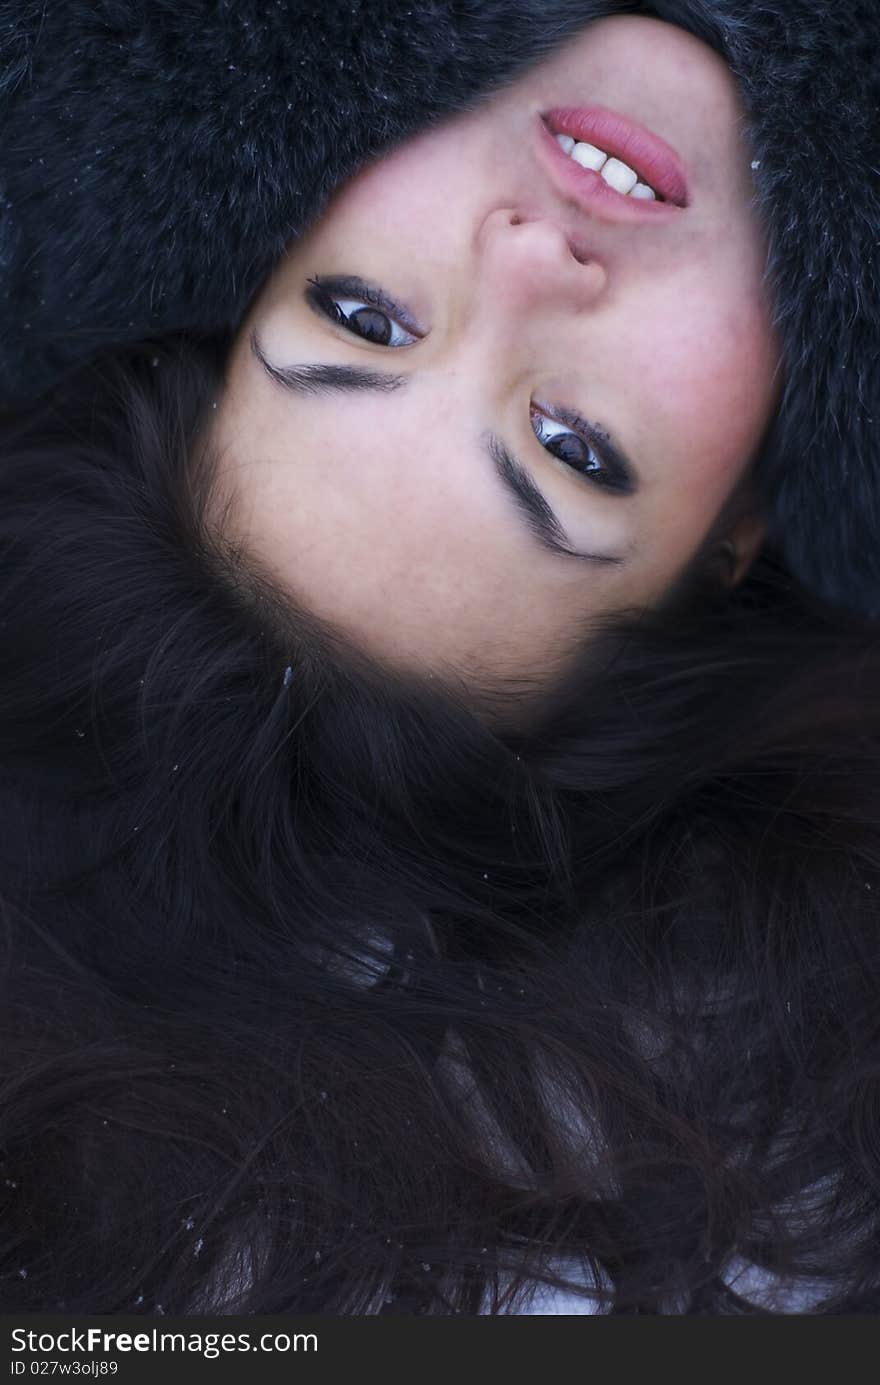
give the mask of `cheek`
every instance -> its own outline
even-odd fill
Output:
[[[690,314],[671,321],[669,300],[642,303],[644,319],[666,324],[639,342],[633,342],[627,377],[639,381],[639,391],[628,396],[628,405],[641,421],[640,449],[657,461],[638,516],[641,541],[656,552],[657,564],[649,567],[649,584],[662,586],[699,546],[756,449],[772,409],[775,348],[761,304],[711,299],[707,285],[702,287],[702,304],[694,291]]]
[[[338,249],[351,254],[362,240],[373,253],[385,241],[398,257],[414,253],[417,263],[427,251],[435,255],[442,243],[451,212],[469,207],[474,202],[473,158],[468,156],[476,126],[452,120],[439,129],[423,132],[365,166],[331,197],[319,227],[329,249],[338,240]]]
[[[370,216],[375,223],[371,229],[373,237],[384,225],[399,224],[411,158],[404,148],[366,166],[338,190],[328,203],[320,224],[322,234],[342,229],[346,223],[368,225]]]
[[[694,484],[712,495],[726,492],[737,478],[757,444],[771,413],[775,352],[769,327],[761,305],[745,301],[712,301],[704,287],[702,303],[696,291],[690,298],[694,308],[676,321],[670,319],[670,303],[654,304],[652,321],[666,324],[633,349],[638,364],[633,374],[639,380],[643,416],[656,419],[655,440],[643,439],[646,450],[683,459],[678,478],[683,488]]]

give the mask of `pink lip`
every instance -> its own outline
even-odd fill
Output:
[[[602,107],[565,107],[549,111],[538,117],[536,135],[541,157],[560,189],[587,209],[606,219],[638,222],[677,215],[690,202],[687,181],[677,154],[663,140]],[[635,170],[641,181],[647,183],[666,200],[634,199],[611,188],[598,172],[581,167],[561,148],[555,137],[555,133],[564,133],[579,141],[593,143],[612,156],[619,158]]]

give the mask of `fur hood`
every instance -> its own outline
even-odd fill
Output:
[[[653,15],[688,29],[724,55],[741,87],[753,160],[756,206],[769,233],[768,273],[785,355],[785,394],[758,472],[774,541],[797,577],[826,600],[880,619],[880,8],[876,0],[513,0],[219,0],[0,0],[0,406],[23,404],[50,387],[61,372],[104,347],[171,331],[232,332],[286,246],[321,209],[331,191],[367,158],[448,113],[461,110],[541,58],[595,17],[625,12]]]

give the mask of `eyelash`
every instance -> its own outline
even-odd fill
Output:
[[[332,321],[363,341],[370,339],[352,327],[350,318],[335,300],[347,298],[374,308],[393,321],[402,322],[409,334],[416,334],[407,313],[382,291],[358,279],[342,278],[324,281],[316,277],[307,279],[306,298]],[[551,452],[552,457],[589,483],[610,490],[626,491],[628,484],[618,473],[615,465],[605,459],[596,444],[596,431],[575,411],[556,407],[554,417],[550,416],[530,405],[530,416],[538,419],[542,434],[544,423],[563,425],[600,460],[602,471],[585,470],[572,465]],[[401,343],[376,343],[397,350]],[[536,431],[535,436],[542,443],[542,438]]]

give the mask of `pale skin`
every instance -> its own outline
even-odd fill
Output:
[[[228,363],[227,386],[209,425],[238,539],[294,598],[377,657],[405,670],[543,679],[596,617],[657,602],[700,547],[731,492],[744,480],[779,399],[780,354],[763,277],[767,242],[751,205],[750,153],[739,130],[743,112],[733,76],[715,51],[674,25],[637,15],[601,19],[480,107],[413,138],[367,166],[337,190],[318,221],[290,247],[247,313]],[[526,132],[537,113],[553,106],[603,104],[649,127],[677,150],[690,178],[691,204],[670,222],[614,225],[567,202],[530,155]],[[575,549],[624,558],[622,563],[586,563],[541,548],[480,443],[488,429],[502,437],[545,497]],[[408,377],[405,389],[294,396],[272,381],[251,347],[255,330],[264,356],[277,368],[316,362],[355,365]],[[637,468],[636,493],[617,493],[589,479],[603,456],[551,419],[540,441],[533,408],[569,408],[614,436]],[[350,292],[333,296],[380,340],[363,340],[315,311],[304,298],[308,278],[356,275],[403,306],[421,336]],[[754,509],[729,529],[731,583],[742,579],[760,546],[765,526]],[[546,446],[559,435],[574,449],[561,461]],[[571,251],[571,228],[590,251],[582,263]]]

